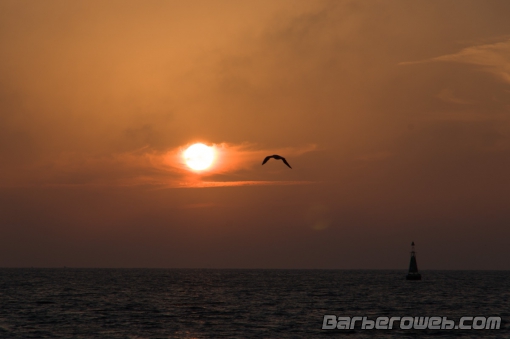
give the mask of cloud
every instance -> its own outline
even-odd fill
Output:
[[[259,180],[222,180],[219,178],[230,175],[243,173],[244,177],[248,177],[254,166],[259,166],[265,156],[273,154],[283,154],[287,157],[297,157],[303,154],[316,150],[317,145],[309,145],[301,147],[289,147],[276,149],[261,149],[254,144],[247,143],[239,144],[220,143],[210,145],[215,149],[216,155],[216,159],[212,166],[206,170],[201,172],[192,172],[185,163],[182,157],[182,153],[189,145],[182,146],[169,151],[161,155],[159,160],[156,158],[153,164],[162,170],[168,169],[172,172],[177,173],[178,177],[163,185],[164,187],[181,188],[188,187],[192,188],[215,187],[252,186],[269,185],[287,185],[306,184],[311,182],[296,180],[275,181]]]
[[[287,157],[296,157],[316,149],[316,145],[309,145],[301,147],[290,147],[278,149],[262,149],[256,145],[247,143],[238,145],[225,143],[210,144],[215,149],[217,156],[215,163],[205,171],[198,172],[190,170],[183,160],[182,153],[190,144],[163,151],[159,151],[146,147],[131,151],[114,154],[107,156],[95,156],[83,153],[63,153],[55,160],[37,164],[13,174],[8,181],[0,182],[0,186],[32,186],[75,187],[123,187],[142,186],[160,188],[191,188],[278,185],[290,185],[309,184],[309,181],[297,180],[270,181],[266,180],[252,180],[260,178],[254,175],[253,168],[259,166],[266,155],[278,153],[283,154]]]
[[[412,62],[403,62],[399,65],[408,65],[432,62],[455,62],[480,66],[486,71],[496,76],[505,82],[510,83],[510,40],[507,40],[494,43],[471,46],[463,49],[456,53],[440,56],[425,60]]]
[[[310,181],[225,181],[227,182],[215,181],[210,182],[208,181],[198,181],[196,182],[185,182],[177,183],[174,185],[168,186],[168,188],[196,188],[219,187],[228,187],[251,186],[256,186],[279,185],[301,185],[312,184],[316,182]]]
[[[438,98],[446,102],[457,104],[465,105],[473,103],[471,101],[463,99],[455,95],[451,89],[444,88],[437,96]]]

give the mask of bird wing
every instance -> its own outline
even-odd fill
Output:
[[[281,159],[288,167],[292,169],[292,168],[286,160],[286,159],[282,157]]]
[[[267,156],[262,163],[262,165],[263,165],[273,156]]]

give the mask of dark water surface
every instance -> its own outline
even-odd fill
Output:
[[[305,338],[328,337],[363,338],[406,338],[423,337],[446,338],[510,338],[510,271],[422,271],[423,281],[405,281],[405,271],[337,270],[208,270],[152,269],[0,269],[0,338]],[[340,316],[365,316],[373,320],[379,316],[435,316],[448,317],[457,322],[461,316],[498,316],[502,318],[501,329],[495,330],[335,330],[321,330],[324,314]]]

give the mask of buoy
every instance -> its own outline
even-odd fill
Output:
[[[410,263],[409,267],[409,271],[406,277],[407,280],[421,280],[421,275],[418,271],[418,269],[414,247],[415,246],[414,241],[413,241],[411,245],[412,247]]]

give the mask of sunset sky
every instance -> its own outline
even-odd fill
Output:
[[[0,267],[303,268],[378,269],[407,269],[411,241],[415,241],[419,269],[510,269],[510,1],[299,1],[295,0],[245,1],[0,1]],[[183,160],[183,150],[198,141],[214,148],[216,157],[210,169],[193,172]],[[285,156],[292,169],[275,159],[262,166],[263,157],[274,154]]]

